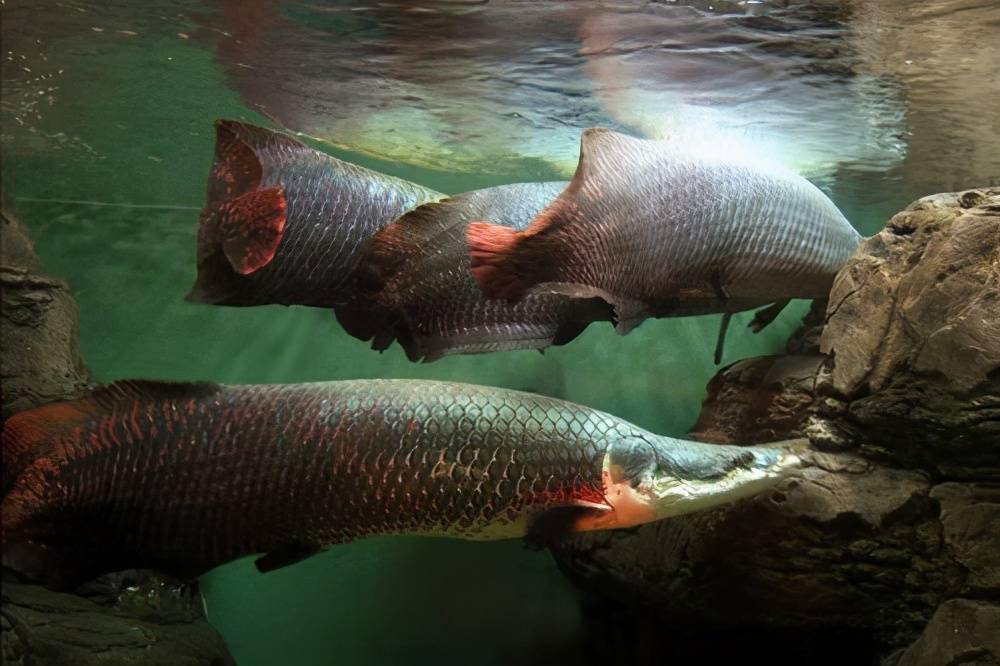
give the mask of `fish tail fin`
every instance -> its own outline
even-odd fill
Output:
[[[216,138],[214,158],[207,185],[207,201],[200,217],[197,250],[198,277],[187,297],[189,301],[216,304],[237,304],[240,284],[239,276],[252,273],[267,265],[273,259],[284,232],[287,206],[284,190],[279,187],[260,189],[264,173],[277,165],[276,156],[308,151],[308,147],[282,133],[241,122],[223,119],[216,121]]]
[[[515,300],[521,298],[531,285],[519,271],[516,253],[522,233],[508,227],[481,222],[473,222],[468,225],[466,233],[472,274],[484,295],[490,298],[500,298]]]

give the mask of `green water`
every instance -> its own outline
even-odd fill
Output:
[[[214,118],[231,117],[268,123],[231,88],[209,47],[179,35],[198,30],[192,13],[213,10],[206,2],[121,12],[135,20],[114,25],[85,3],[57,3],[19,20],[17,33],[5,33],[5,45],[18,44],[4,69],[3,186],[5,196],[30,229],[46,269],[68,281],[80,307],[81,350],[98,381],[132,377],[239,382],[293,382],[370,377],[414,377],[458,380],[536,391],[601,408],[657,432],[682,435],[694,421],[708,380],[716,370],[711,359],[719,317],[650,321],[624,339],[596,324],[571,345],[540,353],[528,351],[448,358],[433,364],[411,365],[397,346],[380,355],[341,331],[330,312],[301,308],[215,309],[182,301],[193,280],[197,216],[212,155]],[[342,545],[298,565],[262,577],[245,561],[228,564],[202,580],[211,622],[222,632],[240,666],[385,663],[488,664],[565,662],[578,652],[582,629],[573,587],[556,569],[548,553],[527,551],[519,542],[480,543],[396,537]],[[337,156],[450,193],[508,182],[555,179],[561,175],[543,160],[507,156],[480,171],[445,172],[329,149]],[[863,172],[829,180],[829,191],[857,228],[871,234],[889,214],[920,193],[904,186],[890,192],[867,189]],[[779,350],[809,304],[797,302],[763,333],[754,336],[744,329],[749,313],[734,318],[724,362]],[[53,75],[36,85],[16,67]]]

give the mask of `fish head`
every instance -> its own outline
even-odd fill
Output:
[[[792,446],[762,446],[752,447],[717,445],[657,436],[644,433],[636,433],[615,441],[608,450],[604,462],[603,477],[605,500],[612,510],[601,516],[599,523],[587,527],[593,529],[631,526],[726,504],[774,486],[795,471],[802,463]]]

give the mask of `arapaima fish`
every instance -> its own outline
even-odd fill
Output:
[[[152,568],[188,578],[243,555],[263,554],[256,564],[265,571],[297,561],[330,545],[379,534],[412,534],[474,539],[518,538],[544,526],[550,534],[631,526],[722,504],[772,486],[800,463],[792,448],[711,445],[652,434],[613,416],[569,402],[511,390],[442,382],[399,380],[361,380],[307,384],[230,386],[204,383],[118,382],[78,400],[47,405],[13,415],[3,424],[2,531],[4,565],[24,574],[66,585],[122,568]]]
[[[539,348],[563,344],[575,338],[591,321],[612,319],[611,308],[600,299],[571,299],[558,294],[532,293],[516,303],[484,297],[469,272],[469,260],[465,237],[469,222],[487,218],[516,230],[523,229],[567,184],[563,182],[511,184],[467,192],[418,207],[375,235],[359,260],[357,271],[357,308],[337,308],[338,317],[347,330],[364,339],[372,338],[375,349],[385,348],[395,338],[402,344],[411,360],[433,360],[447,354],[488,352],[510,349]]]
[[[730,156],[711,155],[664,141],[640,140],[603,128],[583,132],[579,163],[572,182],[524,231],[480,222],[470,224],[467,235],[473,275],[487,297],[517,300],[541,284],[549,291],[577,298],[600,298],[614,307],[619,332],[624,334],[649,317],[680,316],[722,312],[731,313],[774,303],[754,324],[759,328],[772,319],[791,298],[827,298],[835,276],[862,239],[831,201],[809,181],[789,171]]]
[[[345,162],[311,148],[283,133],[237,121],[221,120],[216,123],[215,156],[208,183],[207,202],[200,219],[197,260],[198,276],[188,300],[223,305],[292,304],[331,307],[350,298],[350,279],[359,249],[375,234],[405,212],[444,195],[418,185]]]
[[[611,318],[610,307],[597,299],[582,302],[551,294],[529,297],[522,305],[484,298],[471,277],[465,242],[466,223],[486,216],[521,230],[558,194],[566,183],[532,183],[501,186],[448,197],[415,184],[352,165],[308,147],[287,134],[235,121],[218,121],[214,162],[198,238],[198,278],[187,299],[221,305],[302,305],[333,308],[345,331],[383,351],[397,339],[411,360],[429,361],[451,354],[545,347],[570,341],[592,321]]]

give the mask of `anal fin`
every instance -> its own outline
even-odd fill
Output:
[[[265,554],[255,560],[255,565],[259,572],[265,573],[297,563],[321,552],[322,548],[313,544],[289,544]]]

